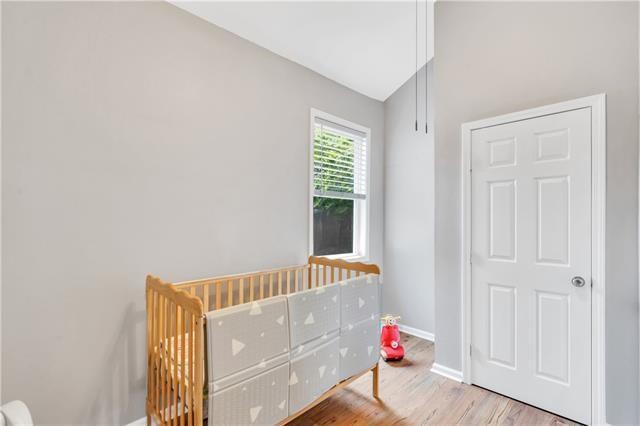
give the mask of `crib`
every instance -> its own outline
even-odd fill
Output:
[[[290,295],[323,287],[346,280],[371,274],[377,277],[381,273],[377,265],[311,256],[308,260],[308,264],[282,268],[175,283],[167,283],[154,276],[148,276],[146,282],[147,332],[147,395],[146,402],[147,424],[193,426],[207,423],[206,403],[209,391],[207,385],[208,372],[216,365],[209,365],[206,351],[207,327],[207,313],[254,302],[264,303],[268,299],[283,295]],[[372,391],[374,398],[378,397],[378,366],[377,361],[373,367],[344,378],[309,404],[294,412],[278,423],[285,424],[304,413],[359,377],[372,371]]]

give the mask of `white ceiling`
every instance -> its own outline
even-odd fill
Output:
[[[415,34],[416,5],[415,1],[339,1],[206,1],[188,2],[169,0],[173,4],[233,33],[288,59],[300,64],[352,89],[375,99],[384,100],[413,75],[416,68],[415,51],[416,47]],[[425,0],[418,0],[418,69],[425,64]],[[433,57],[433,3],[429,2],[428,26],[429,31],[428,58]]]

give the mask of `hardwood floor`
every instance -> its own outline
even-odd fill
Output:
[[[288,425],[407,425],[419,424],[423,425],[458,424],[480,425],[487,424],[505,424],[542,425],[563,424],[572,425],[576,423],[481,388],[459,383],[430,372],[434,357],[434,343],[403,334],[403,342],[407,355],[403,361],[395,363],[380,362],[380,400],[375,400],[371,393],[371,374],[367,374],[293,421]]]

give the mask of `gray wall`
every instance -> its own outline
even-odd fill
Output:
[[[429,97],[429,134],[424,133],[424,67],[418,73],[418,104],[419,130],[415,132],[415,78],[411,78],[385,101],[385,149],[384,180],[385,194],[384,217],[384,262],[383,311],[403,316],[400,323],[430,333],[434,332],[434,180],[433,77],[433,60],[428,65]]]
[[[435,257],[437,362],[458,371],[461,367],[460,334],[460,155],[460,125],[465,122],[551,103],[604,92],[607,96],[607,238],[606,243],[607,295],[607,349],[607,420],[611,423],[638,423],[638,275],[637,271],[638,153],[638,3],[583,2],[567,3],[548,2],[524,3],[436,2],[435,55],[436,94],[435,199]]]
[[[309,108],[314,107],[372,128],[371,260],[382,262],[382,208],[383,104],[361,95],[222,30],[167,3],[36,3],[2,2],[2,139],[3,271],[2,326],[2,398],[23,400],[31,407],[36,423],[124,423],[144,416],[145,358],[144,278],[147,273],[178,280],[302,263],[308,254]]]

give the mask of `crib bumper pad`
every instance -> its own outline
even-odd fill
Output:
[[[315,400],[332,387],[338,382],[339,366],[338,352],[339,346],[339,338],[337,330],[330,339],[323,339],[324,343],[316,346],[312,349],[303,351],[302,355],[294,357],[291,361],[289,383],[290,387],[289,394],[289,402],[290,414],[297,412]]]
[[[209,382],[214,382],[235,373],[241,372],[254,367],[258,368],[264,368],[266,363],[275,358],[279,359],[289,352],[289,324],[287,312],[287,301],[285,296],[278,296],[260,301],[235,306],[207,313],[208,351],[208,360],[210,365],[216,368],[208,368]],[[286,362],[288,358],[281,361]]]
[[[214,367],[208,368],[209,380],[209,394],[208,415],[210,424],[274,424],[287,417],[288,413],[289,343],[289,323],[286,296],[275,297],[207,313],[207,335],[208,365]]]
[[[379,358],[379,352],[378,348],[380,332],[379,322],[380,320],[379,277],[374,274],[341,282],[341,324],[339,349],[340,353],[340,380],[346,379],[375,365]]]
[[[379,284],[379,277],[375,275],[369,275],[352,279],[341,282],[341,328],[348,327],[349,324],[355,324],[368,319],[380,313]]]
[[[302,345],[340,328],[340,286],[336,284],[328,286],[304,291],[287,296],[288,300],[291,341],[292,352]]]
[[[290,365],[290,387],[289,400],[290,414],[293,414],[312,402],[337,383],[339,370],[338,359],[340,319],[340,286],[336,284],[288,295],[288,301],[291,336],[292,359]]]
[[[221,390],[216,391],[212,383],[209,388],[210,393],[213,397],[209,398],[209,424],[224,425],[276,424],[288,416],[288,392],[289,364],[285,363],[246,380]]]
[[[343,380],[360,373],[374,366],[379,358],[379,315],[374,315],[372,319],[368,319],[344,328],[341,330],[339,346],[340,358],[340,374],[339,379]]]

